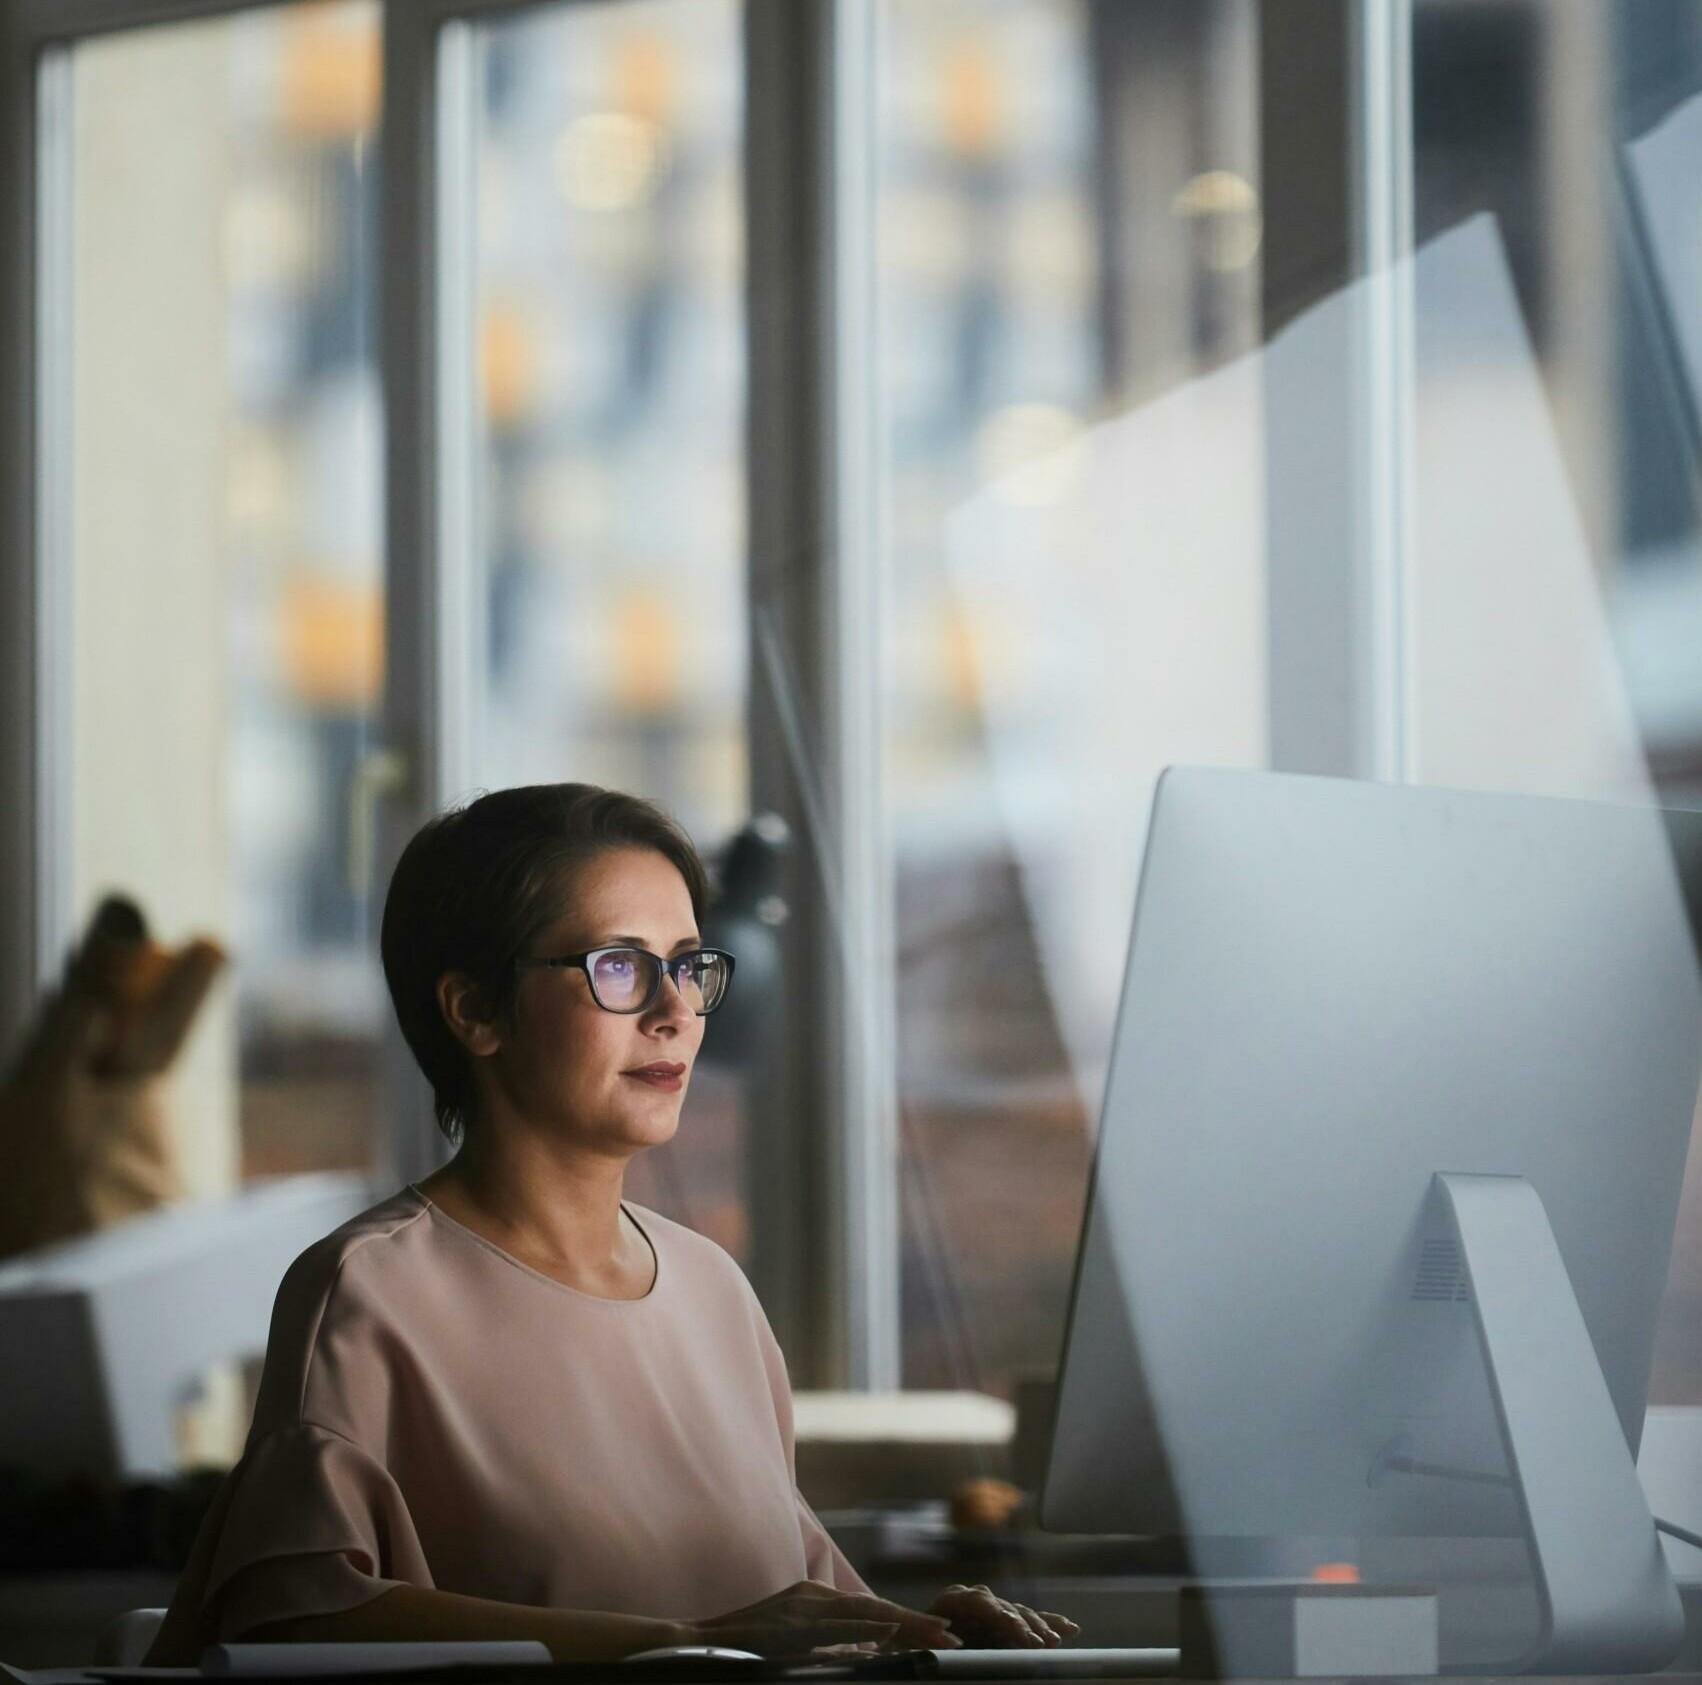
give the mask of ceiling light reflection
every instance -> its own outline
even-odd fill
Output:
[[[1228,273],[1247,267],[1257,253],[1262,241],[1263,221],[1258,191],[1242,176],[1229,170],[1211,170],[1195,176],[1176,194],[1171,206],[1175,215],[1194,224],[1203,235],[1205,265],[1215,272]]]

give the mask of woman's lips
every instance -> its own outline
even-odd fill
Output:
[[[675,1092],[682,1088],[686,1072],[685,1065],[659,1064],[625,1072],[622,1074],[664,1092]]]

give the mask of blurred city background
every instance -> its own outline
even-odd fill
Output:
[[[867,1010],[890,1074],[901,1383],[1004,1394],[1056,1361],[1152,781],[1164,764],[1296,765],[1270,698],[1336,684],[1331,628],[1366,584],[1345,560],[1314,600],[1292,562],[1363,529],[1367,454],[1401,467],[1403,775],[1434,784],[1691,803],[1702,793],[1702,600],[1696,392],[1702,377],[1702,4],[1417,1],[1410,14],[1409,195],[1395,269],[1286,263],[1305,204],[1272,201],[1265,150],[1297,17],[1341,33],[1333,0],[1262,10],[1251,0],[874,0],[863,182],[867,357],[846,374],[864,401],[864,553],[836,559],[868,579],[872,784],[889,941],[839,998]],[[93,37],[68,48],[71,398],[67,917],[75,927],[110,886],[134,892],[169,939],[208,930],[235,959],[178,1077],[178,1121],[196,1193],[301,1171],[393,1165],[387,1005],[373,939],[383,888],[380,812],[399,775],[383,707],[402,554],[386,554],[381,328],[397,279],[380,252],[384,10],[370,0],[324,0]],[[810,791],[810,740],[752,733],[752,672],[779,713],[809,664],[759,642],[790,611],[751,564],[750,277],[799,260],[751,210],[745,7],[736,0],[590,0],[471,21],[453,225],[462,231],[442,426],[470,464],[471,573],[460,609],[469,793],[516,782],[587,779],[657,798],[717,855],[781,774]],[[678,1142],[634,1170],[633,1197],[690,1220],[748,1262],[770,1186],[760,1070],[726,1061],[700,1071]],[[1365,425],[1306,454],[1314,384],[1379,376],[1340,359],[1393,290],[1399,449]],[[1686,1196],[1652,1396],[1702,1404],[1702,1191]],[[1338,163],[1371,200],[1383,162],[1370,133]],[[820,980],[791,970],[783,988],[807,1002]]]

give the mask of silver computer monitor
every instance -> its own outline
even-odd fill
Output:
[[[1535,1558],[1534,1622],[1511,1660],[1563,1670],[1661,1665],[1679,1611],[1633,1471],[1698,1084],[1702,1006],[1689,884],[1702,851],[1702,814],[1264,773],[1170,769],[1155,794],[1074,1287],[1041,1518],[1049,1529],[1186,1536],[1209,1573],[1212,1540],[1302,1538],[1373,1563],[1388,1539],[1512,1540]]]

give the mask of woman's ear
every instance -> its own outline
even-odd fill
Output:
[[[486,1004],[475,980],[463,972],[447,972],[438,978],[435,992],[441,1014],[451,1033],[475,1057],[493,1055],[502,1045],[496,1024],[487,1014]]]

